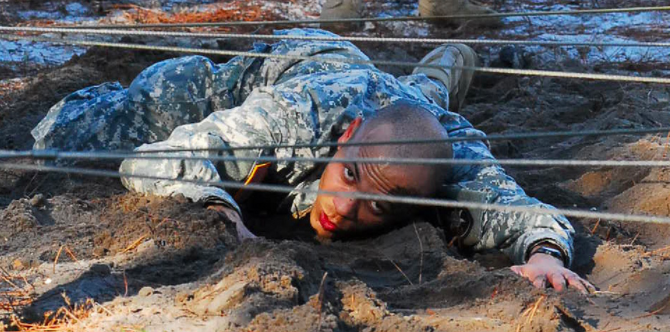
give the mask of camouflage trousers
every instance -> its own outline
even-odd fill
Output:
[[[146,69],[125,89],[119,82],[105,83],[80,90],[69,95],[51,108],[47,115],[31,132],[35,140],[34,149],[53,149],[71,151],[116,150],[131,150],[141,145],[166,140],[176,127],[201,121],[214,112],[229,109],[241,105],[254,89],[275,84],[306,73],[293,61],[269,59],[258,57],[236,57],[224,64],[216,64],[204,56],[186,56],[157,63]],[[305,56],[316,53],[323,54],[324,42],[304,41],[282,41],[272,45],[256,44],[253,51],[258,53]],[[398,78],[401,82],[418,88],[441,107],[448,109],[448,93],[441,82],[429,81],[424,75],[411,75]],[[337,46],[331,52],[352,59],[368,59],[360,50],[350,43],[330,43]],[[329,63],[311,64],[307,67],[310,74],[326,73],[336,65]],[[293,29],[290,34],[316,35],[327,32],[310,29]],[[372,65],[346,65],[354,69],[373,67]],[[274,62],[272,66],[266,65],[268,61]]]

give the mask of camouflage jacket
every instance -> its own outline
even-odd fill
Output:
[[[203,57],[191,56],[162,62],[148,68],[126,89],[113,82],[75,92],[52,108],[47,116],[33,131],[36,141],[35,148],[54,148],[70,150],[84,150],[126,148],[138,146],[137,150],[214,149],[254,145],[331,143],[342,134],[352,120],[359,116],[364,118],[382,107],[402,101],[420,103],[439,119],[451,137],[481,137],[482,141],[466,141],[453,143],[454,158],[492,160],[484,135],[460,115],[448,111],[448,93],[442,85],[420,74],[396,78],[370,65],[237,57],[225,64],[218,65]],[[571,263],[573,228],[565,218],[533,213],[515,213],[487,210],[471,212],[474,222],[463,243],[477,250],[497,248],[504,251],[517,263],[525,262],[529,249],[539,242],[549,242],[561,247]],[[499,166],[456,165],[447,184],[450,198],[508,205],[551,207],[527,195]],[[246,181],[257,164],[250,161],[213,162],[208,160],[151,160],[129,159],[123,162],[120,169],[122,173],[206,181]],[[168,196],[181,194],[195,201],[222,203],[239,210],[237,203],[224,187],[126,177],[121,181],[132,191]],[[367,56],[349,42],[282,41],[272,45],[255,44],[255,52],[275,54],[357,59],[368,60]],[[268,176],[277,182],[300,188],[318,188],[318,176],[313,163],[276,162],[271,165]],[[177,156],[204,156],[223,155],[254,158],[261,155],[284,157],[328,157],[334,153],[331,148],[280,148],[269,150],[237,150],[225,152],[177,152]],[[299,217],[309,211],[315,196],[297,193],[289,195],[294,216]],[[276,32],[277,34],[334,35],[321,30],[296,29]]]

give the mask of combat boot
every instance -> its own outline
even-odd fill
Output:
[[[325,20],[333,20],[342,19],[361,18],[363,15],[363,4],[362,0],[327,0],[323,5],[321,10],[320,19]],[[361,29],[364,25],[358,22],[355,23],[347,22],[335,24],[321,24],[321,28],[329,28],[332,30],[356,30]]]
[[[471,0],[419,0],[419,13],[421,17],[440,16],[463,15],[483,15],[494,14],[498,12]],[[488,18],[470,19],[437,19],[431,22],[446,24],[461,25],[468,21],[472,21],[471,24],[474,24],[491,27],[501,26],[501,19],[497,17],[486,17]]]
[[[426,64],[447,67],[445,68],[436,68],[416,67],[412,74],[424,74],[434,80],[441,82],[449,92],[449,111],[458,113],[462,107],[467,93],[470,87],[474,74],[474,70],[467,70],[452,68],[453,66],[462,67],[475,67],[479,66],[479,60],[474,50],[468,46],[463,44],[445,44],[432,51],[421,60],[419,64]]]

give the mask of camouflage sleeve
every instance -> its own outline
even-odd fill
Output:
[[[495,210],[470,210],[473,221],[469,233],[463,237],[463,245],[471,246],[476,250],[499,249],[506,253],[516,264],[525,264],[531,248],[540,243],[550,243],[561,248],[566,258],[566,266],[570,266],[573,256],[573,240],[574,230],[566,217],[524,212],[506,212]],[[554,208],[528,196],[523,190],[499,165],[468,165],[454,167],[452,183],[457,183],[452,195],[459,200],[508,205]],[[454,143],[454,158],[486,160],[494,159],[484,141],[463,141]],[[485,133],[470,127],[450,132],[451,137],[478,136],[485,138]]]
[[[140,146],[136,151],[198,149],[202,151],[172,152],[170,156],[205,156],[258,157],[262,150],[238,150],[222,152],[213,150],[231,147],[288,143],[294,135],[296,122],[287,117],[285,106],[278,102],[274,91],[270,88],[259,88],[252,93],[241,106],[228,110],[214,112],[201,122],[177,127],[166,141]],[[222,180],[233,181],[243,181],[254,166],[253,162],[236,160],[216,163],[208,160],[171,159],[167,160],[145,159],[125,159],[120,168],[120,173],[134,175],[148,175],[167,178],[214,182]],[[206,203],[211,202],[221,203],[240,211],[238,205],[222,186],[213,186],[182,182],[145,179],[130,176],[122,179],[124,186],[132,191],[163,196],[170,196],[181,194],[194,201]],[[304,131],[301,137],[309,139]]]

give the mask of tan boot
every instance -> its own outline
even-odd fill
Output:
[[[432,79],[440,82],[446,87],[449,92],[449,111],[458,113],[463,105],[465,97],[470,87],[474,74],[474,70],[464,70],[451,68],[434,68],[416,67],[412,74],[418,74],[422,73]],[[445,44],[432,51],[423,58],[419,63],[449,67],[455,66],[462,67],[475,67],[479,66],[479,60],[474,50],[468,46],[463,44]]]
[[[363,4],[362,0],[327,0],[322,7],[320,19],[325,20],[360,18],[363,16]],[[322,24],[321,28],[329,28],[339,30],[345,30],[358,29],[362,27],[363,23],[342,23],[340,24]]]
[[[419,0],[419,12],[421,17],[438,16],[461,15],[484,15],[497,13],[497,12],[471,0]],[[490,17],[492,18],[468,19],[443,19],[435,20],[436,23],[461,25],[470,20],[471,24],[475,24],[483,26],[494,27],[502,25],[499,17]]]

